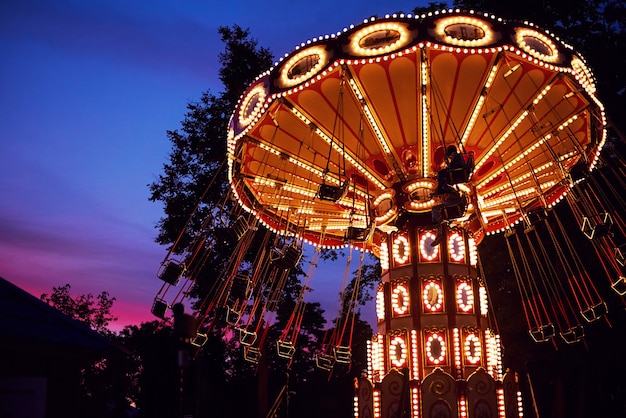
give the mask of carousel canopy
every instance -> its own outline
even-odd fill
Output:
[[[470,175],[455,187],[469,198],[467,210],[455,222],[472,232],[478,243],[485,234],[503,231],[531,211],[551,206],[560,200],[576,180],[575,173],[592,169],[605,138],[603,107],[596,97],[594,79],[581,56],[553,35],[525,22],[508,22],[493,16],[449,11],[420,16],[396,15],[371,19],[337,33],[308,41],[257,78],[242,96],[228,126],[229,176],[233,191],[243,207],[271,229],[319,245],[331,247],[349,244],[377,251],[377,233],[394,229],[402,215],[428,213],[437,202],[432,195],[446,147],[454,144],[474,165]]]

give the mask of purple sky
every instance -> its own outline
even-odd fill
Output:
[[[74,294],[108,292],[117,299],[113,313],[119,317],[114,329],[154,319],[149,310],[161,283],[155,274],[167,250],[154,243],[156,222],[163,213],[159,204],[149,202],[148,184],[158,176],[171,148],[165,131],[178,129],[188,102],[197,100],[203,91],[220,92],[217,56],[224,49],[216,28],[236,24],[250,30],[261,46],[269,48],[277,59],[307,39],[337,32],[374,14],[408,12],[420,2],[402,1],[345,0],[341,2],[318,0],[311,10],[305,9],[307,3],[284,0],[260,2],[247,1],[79,0],[8,0],[0,3],[0,276],[37,296],[70,282]],[[315,274],[312,284],[316,291],[308,300],[322,302],[326,309],[333,312],[346,265],[339,265],[333,275]]]

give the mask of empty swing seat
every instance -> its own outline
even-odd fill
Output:
[[[560,333],[561,338],[568,344],[576,343],[584,338],[584,329],[581,325],[577,325],[570,328]]]
[[[152,314],[161,319],[165,319],[165,314],[168,307],[168,303],[163,300],[158,298],[154,300],[151,310]]]
[[[316,366],[321,369],[326,371],[330,371],[334,367],[335,359],[334,357],[326,354],[317,354],[315,358]]]
[[[333,352],[334,358],[335,359],[337,363],[343,363],[347,364],[351,363],[351,348],[348,346],[337,346],[333,348]]]
[[[207,334],[203,333],[197,333],[195,337],[190,340],[191,344],[196,347],[201,347],[205,345],[208,339],[208,338]]]
[[[612,226],[613,222],[611,215],[607,212],[603,212],[587,217],[588,216],[583,217],[583,222],[581,227],[581,231],[590,239],[598,238],[606,235],[610,233],[610,227]]]
[[[185,270],[184,264],[169,260],[169,261],[163,263],[164,267],[158,276],[158,277],[165,282],[175,286],[178,284]]]
[[[230,307],[226,307],[226,315],[225,317],[226,323],[232,326],[236,326],[238,323],[241,317],[241,312],[239,312]]]
[[[550,323],[548,324],[539,326],[531,329],[530,334],[535,342],[546,342],[550,340],[554,337],[555,333],[555,329],[554,324]]]
[[[608,312],[608,307],[604,301],[589,307],[582,311],[581,310],[581,314],[587,322],[593,322],[605,316]]]
[[[339,186],[336,186],[323,183],[320,186],[318,190],[317,197],[322,200],[336,202],[345,196],[347,189],[348,181],[346,181]]]
[[[261,354],[260,350],[256,347],[249,346],[245,346],[244,349],[244,359],[249,362],[256,364],[258,364]]]
[[[622,276],[619,276],[618,280],[614,283],[611,284],[611,286],[615,292],[622,296],[626,295],[626,277]]]
[[[354,227],[350,226],[347,228],[345,238],[352,241],[361,241],[365,242],[369,240],[374,230],[375,224],[373,224],[365,228]]]
[[[300,246],[295,244],[291,244],[285,248],[282,252],[278,249],[274,249],[275,258],[273,262],[278,268],[285,269],[290,269],[294,267],[298,264],[301,259],[303,250]]]
[[[250,281],[249,276],[240,274],[234,277],[231,289],[231,296],[235,299],[244,300],[249,297]]]
[[[239,340],[242,345],[250,346],[256,342],[257,337],[257,333],[253,331],[248,331],[244,328],[240,328],[239,331],[240,335],[239,336]]]
[[[458,202],[453,204],[445,204],[441,210],[442,218],[446,220],[456,219],[462,217],[465,213],[467,206],[467,197],[462,194]]]
[[[276,344],[278,356],[283,358],[290,359],[292,358],[295,353],[295,347],[292,341],[283,341],[279,340]]]
[[[241,215],[232,225],[229,230],[234,238],[238,241],[243,237],[248,230],[250,230],[250,224],[247,218]]]

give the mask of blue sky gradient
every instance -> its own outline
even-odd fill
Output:
[[[224,51],[217,27],[237,25],[250,29],[252,36],[278,58],[310,38],[335,33],[370,16],[412,10],[418,2],[396,1],[318,1],[314,3],[283,1],[254,2],[250,1],[80,0],[74,1],[10,0],[0,3],[0,253],[0,276],[37,296],[69,282],[74,293],[99,293],[104,290],[117,298],[113,313],[120,318],[114,328],[154,319],[149,310],[160,283],[155,274],[167,250],[154,243],[156,223],[163,213],[160,204],[149,202],[148,185],[158,176],[171,148],[165,131],[178,129],[188,103],[197,100],[203,91],[220,92],[218,53]],[[316,274],[312,284],[317,291],[309,300],[322,302],[332,312],[346,265],[342,265],[335,279],[317,281],[321,274]]]

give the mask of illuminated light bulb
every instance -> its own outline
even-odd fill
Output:
[[[410,249],[408,240],[405,236],[399,235],[394,238],[393,244],[392,251],[394,262],[401,265],[407,263],[409,259]]]
[[[426,345],[426,354],[428,361],[432,364],[438,365],[444,363],[446,358],[445,354],[446,350],[446,346],[444,337],[440,333],[434,332],[427,336]],[[440,349],[439,355],[435,358],[432,352],[432,345],[434,341],[437,341]]]
[[[376,308],[377,318],[379,322],[383,320],[384,320],[385,316],[384,297],[384,293],[381,286],[381,288],[377,291],[376,298]]]
[[[469,363],[473,365],[479,364],[481,357],[481,349],[480,340],[478,336],[474,333],[469,333],[465,338],[464,348],[465,360]]]
[[[436,281],[429,281],[424,285],[423,292],[423,301],[424,307],[427,312],[441,312],[443,307],[443,293],[440,284]]]
[[[399,336],[395,336],[389,343],[389,356],[391,364],[397,368],[401,368],[406,365],[407,355],[406,351],[407,347],[406,343],[403,337]]]
[[[406,315],[409,311],[409,305],[410,303],[409,292],[406,286],[402,284],[397,284],[393,289],[391,297],[392,311],[397,315]]]
[[[474,298],[472,288],[470,284],[464,281],[457,283],[457,306],[460,311],[466,313],[471,313],[473,310]]]

